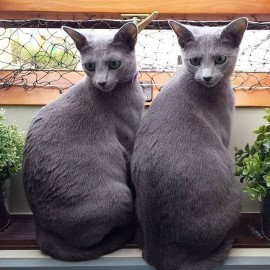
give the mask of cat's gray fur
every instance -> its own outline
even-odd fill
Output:
[[[233,176],[232,167],[232,161],[228,151],[231,129],[231,120],[234,107],[234,96],[231,85],[230,78],[236,63],[240,43],[248,21],[242,18],[230,23],[226,28],[218,27],[186,27],[174,21],[170,21],[171,26],[177,34],[182,53],[184,64],[176,73],[153,102],[146,115],[142,120],[137,133],[131,165],[132,179],[136,192],[136,210],[143,236],[143,256],[147,262],[153,265],[159,270],[206,270],[211,269],[223,262],[234,240],[234,230],[238,220],[240,208],[240,199],[239,190]],[[227,56],[227,61],[222,65],[214,65],[214,58],[220,55]],[[192,66],[188,60],[195,57],[202,58],[199,66]],[[212,77],[208,84],[203,77]]]
[[[133,78],[136,73],[136,62],[134,48],[137,37],[137,27],[132,23],[127,23],[114,35],[96,37],[90,34],[83,34],[73,29],[65,27],[64,29],[73,39],[80,52],[82,65],[88,75],[74,86],[65,94],[56,101],[41,109],[31,122],[26,141],[23,164],[23,176],[26,195],[36,221],[37,242],[40,249],[53,257],[64,260],[85,260],[95,258],[119,248],[133,236],[134,206],[132,193],[129,187],[130,182],[130,160],[136,131],[138,127],[144,102],[143,93],[138,81]],[[118,69],[110,70],[107,62],[120,60],[122,64]],[[96,71],[89,71],[84,68],[87,62],[96,62]],[[101,80],[103,85],[98,85]]]

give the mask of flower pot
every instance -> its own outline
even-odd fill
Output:
[[[10,221],[10,216],[7,210],[7,204],[6,200],[9,190],[9,180],[0,180],[0,231],[3,231],[8,225]]]
[[[263,200],[261,204],[261,231],[263,235],[266,239],[270,241],[270,192],[268,189],[266,197]]]

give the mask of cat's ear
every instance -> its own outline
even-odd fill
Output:
[[[119,31],[115,34],[113,41],[113,44],[116,44],[125,45],[132,50],[133,50],[137,41],[137,32],[138,34],[137,26],[133,23],[127,23],[121,27]]]
[[[76,46],[79,51],[85,46],[87,45],[87,40],[85,36],[81,33],[79,31],[75,30],[72,28],[65,26],[63,26],[62,29],[72,38],[75,43]]]
[[[189,30],[183,25],[173,20],[170,20],[169,23],[170,27],[173,29],[177,36],[178,40],[178,42],[181,48],[185,48],[186,44],[195,40],[195,39],[191,31]]]
[[[220,40],[227,42],[229,42],[232,46],[238,48],[242,40],[243,36],[248,24],[248,20],[247,19],[243,17],[244,18],[240,18],[233,21],[224,28],[221,33]]]

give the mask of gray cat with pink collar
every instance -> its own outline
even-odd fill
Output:
[[[81,55],[81,60],[86,76],[66,93],[56,101],[46,106],[33,118],[27,135],[23,163],[23,176],[26,195],[35,218],[38,247],[44,252],[58,259],[75,261],[93,259],[122,247],[133,235],[135,220],[133,197],[130,187],[130,172],[129,167],[135,134],[139,124],[144,103],[144,98],[141,86],[136,79],[137,69],[134,49],[137,38],[137,27],[132,23],[126,23],[115,35],[105,36],[89,35],[65,26],[64,29],[74,41]]]

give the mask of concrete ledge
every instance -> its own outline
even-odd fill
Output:
[[[54,268],[58,270],[67,269],[80,269],[101,270],[105,269],[112,270],[153,270],[154,268],[148,265],[141,257],[141,250],[137,249],[133,249],[122,249],[113,253],[109,254],[98,259],[89,261],[72,263],[70,262],[64,262],[53,259],[43,254],[38,250],[0,250],[0,269],[24,270],[31,269],[40,269],[45,270]],[[270,270],[270,249],[243,249],[233,248],[224,264],[216,270]]]

